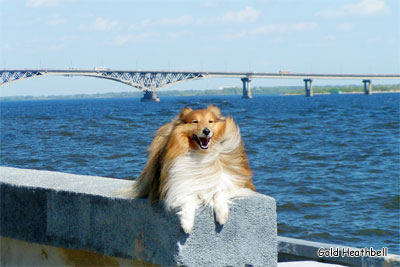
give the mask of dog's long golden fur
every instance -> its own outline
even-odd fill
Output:
[[[207,109],[195,110],[184,108],[177,117],[157,130],[156,135],[148,151],[148,162],[132,188],[133,196],[138,197],[148,197],[151,202],[166,201],[167,208],[179,208],[182,222],[182,226],[188,234],[192,229],[189,221],[185,227],[185,218],[194,219],[194,211],[190,211],[190,216],[185,216],[185,208],[190,201],[194,203],[190,210],[202,204],[210,204],[215,209],[219,223],[224,224],[228,215],[227,205],[229,198],[240,195],[239,191],[245,188],[256,191],[251,179],[252,175],[239,129],[231,117],[223,117],[219,108],[210,105]]]

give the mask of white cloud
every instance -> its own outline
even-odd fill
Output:
[[[135,30],[140,30],[151,26],[154,25],[154,21],[152,21],[148,19],[144,20],[143,20],[139,22],[135,23],[130,26],[130,29]]]
[[[330,18],[334,17],[355,16],[365,16],[383,14],[389,12],[389,7],[386,5],[385,0],[362,0],[352,4],[348,4],[338,7],[332,7],[321,10],[317,12],[317,16],[324,17],[330,17]]]
[[[214,1],[206,0],[208,1],[204,1],[202,2],[203,6],[208,7],[216,7],[218,6],[218,2]]]
[[[56,45],[51,45],[49,48],[52,50],[63,50],[65,48],[65,44],[54,44]]]
[[[25,4],[26,7],[33,8],[52,8],[61,6],[64,3],[71,2],[75,2],[75,0],[27,0]]]
[[[292,31],[301,32],[313,30],[317,28],[318,26],[318,24],[313,22],[310,23],[306,22],[298,22],[300,23],[296,23],[288,27],[288,31]]]
[[[253,22],[257,20],[257,19],[261,13],[261,11],[257,10],[250,6],[249,6],[244,9],[240,11],[229,11],[224,14],[220,16],[208,17],[204,17],[197,20],[198,25],[199,24],[213,24],[217,23],[232,24],[241,24],[249,22]]]
[[[265,34],[277,32],[278,28],[282,26],[280,26],[275,24],[270,24],[268,25],[264,25],[260,27],[258,27],[252,30],[253,33],[256,34]]]
[[[252,22],[256,20],[257,18],[261,13],[261,11],[257,10],[250,6],[249,6],[244,9],[238,12],[230,11],[224,14],[220,19],[223,23],[227,23],[232,24],[230,23],[238,24],[248,22]]]
[[[114,45],[119,45],[117,46],[123,45],[127,43],[133,38],[134,38],[134,35],[128,34],[124,34],[126,35],[119,35],[113,38],[109,44]]]
[[[266,25],[256,28],[252,31],[252,33],[257,34],[280,33],[293,32],[301,32],[313,30],[317,28],[319,24],[312,22],[297,22],[299,23],[289,24],[272,24]]]
[[[224,39],[244,39],[250,37],[259,35],[272,34],[281,34],[293,32],[302,32],[311,31],[317,28],[319,24],[312,22],[300,22],[292,24],[270,24],[258,27],[251,30],[244,30],[233,32],[228,33],[223,36]]]
[[[66,23],[66,19],[62,18],[59,14],[55,14],[51,15],[47,22],[50,25],[55,25],[64,24]]]
[[[130,43],[135,43],[139,41],[147,40],[153,38],[159,37],[159,34],[154,32],[143,32],[145,33],[137,34],[124,34],[115,36],[108,44],[111,45],[121,46]]]
[[[157,20],[152,20],[146,19],[135,23],[130,26],[130,30],[142,30],[150,27],[159,26],[183,26],[193,24],[213,24],[217,23],[232,24],[240,24],[249,22],[253,22],[260,16],[261,12],[250,6],[249,6],[239,11],[229,11],[219,16],[195,18],[191,15],[187,14],[177,17],[169,18],[164,18]]]
[[[338,30],[348,32],[346,31],[351,31],[353,28],[354,27],[353,24],[349,23],[344,23],[337,26],[337,28]]]
[[[168,38],[169,39],[175,39],[180,38],[191,35],[191,31],[186,31],[166,32],[162,33],[156,32],[152,32],[148,31],[150,32],[144,32],[132,34],[133,33],[122,34],[115,36],[111,41],[107,42],[108,45],[117,46],[123,46],[123,45],[136,43],[150,40],[151,41],[164,39]]]
[[[352,5],[348,5],[344,8],[349,12],[354,14],[367,15],[373,15],[381,13],[387,12],[389,8],[385,5],[385,0],[363,0],[360,2]]]
[[[332,35],[329,35],[325,36],[325,39],[328,41],[336,41],[337,40],[336,36]]]
[[[230,40],[240,39],[244,39],[248,37],[250,33],[249,32],[248,30],[240,30],[242,31],[226,33],[223,37],[223,39]]]
[[[189,31],[179,31],[175,32],[172,32],[167,34],[169,38],[171,38],[175,39],[180,38],[191,35],[191,32]]]
[[[114,21],[102,18],[103,17],[97,17],[95,21],[87,25],[82,25],[80,26],[80,30],[87,31],[104,31],[111,30],[118,26],[119,24],[119,22],[118,21]]]
[[[244,39],[250,37],[259,35],[272,34],[282,34],[292,32],[300,32],[311,31],[317,28],[319,24],[312,22],[300,22],[292,24],[270,24],[258,27],[251,30],[244,30],[233,32],[228,33],[223,36],[224,39]]]
[[[54,7],[59,6],[60,2],[59,0],[28,0],[25,5],[27,7],[39,8],[40,7]]]
[[[193,17],[190,15],[183,15],[183,16],[175,18],[166,18],[162,19],[158,22],[156,22],[156,24],[169,25],[186,25],[192,22],[193,21]]]
[[[139,22],[135,23],[130,26],[130,29],[135,30],[141,30],[149,27],[161,25],[167,25],[171,26],[176,25],[180,26],[183,25],[187,25],[193,22],[193,16],[187,14],[182,16],[174,18],[165,18],[158,20],[152,20],[146,19]]]

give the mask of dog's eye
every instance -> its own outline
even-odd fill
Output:
[[[191,122],[193,123],[198,123],[198,120],[194,120],[194,121]]]
[[[215,121],[211,120],[210,119],[209,123],[213,123]]]

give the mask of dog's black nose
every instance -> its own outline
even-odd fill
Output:
[[[203,130],[203,134],[207,136],[209,135],[211,131],[207,128],[206,128]]]

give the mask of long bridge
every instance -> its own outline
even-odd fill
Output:
[[[305,96],[313,96],[312,81],[316,79],[356,80],[361,80],[364,84],[364,93],[368,95],[372,94],[372,89],[371,80],[400,80],[400,74],[327,74],[321,73],[317,74],[307,73],[293,73],[286,71],[274,72],[225,72],[183,71],[153,71],[131,70],[118,70],[106,68],[82,69],[71,68],[69,69],[7,69],[0,70],[0,86],[19,80],[41,76],[55,75],[70,76],[83,76],[107,79],[123,83],[135,87],[144,92],[144,96],[140,101],[160,101],[155,92],[161,88],[186,81],[208,78],[240,78],[243,84],[243,98],[248,99],[252,98],[250,83],[252,79],[260,78],[269,79],[303,79],[305,86]]]

